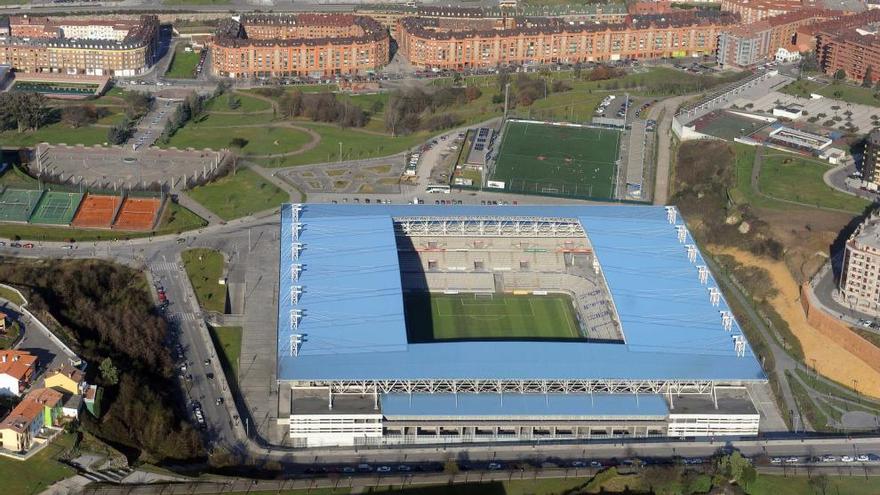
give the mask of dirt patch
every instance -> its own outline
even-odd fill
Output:
[[[777,290],[776,294],[769,298],[774,308],[788,324],[791,330],[801,343],[805,357],[806,364],[812,367],[814,362],[819,373],[831,379],[844,384],[851,384],[853,379],[858,380],[860,392],[876,397],[880,397],[880,373],[867,363],[809,324],[800,302],[799,286],[789,271],[785,263],[755,256],[742,250],[731,248],[711,247],[712,253],[730,255],[738,262],[746,266],[755,266],[765,269],[769,274]]]
[[[333,185],[334,189],[339,190],[344,189],[349,186],[350,182],[348,181],[340,180],[336,180],[338,181],[334,181]]]
[[[307,183],[312,189],[317,190],[323,190],[323,184],[319,181],[308,181]]]
[[[349,171],[345,169],[327,169],[329,170],[325,170],[326,175],[330,176],[331,177],[341,176],[347,174]]]
[[[360,193],[374,193],[375,189],[372,185],[368,184],[362,184],[358,189],[359,194]]]
[[[390,173],[391,169],[391,165],[379,165],[375,166],[365,167],[365,170],[378,174],[385,174]]]

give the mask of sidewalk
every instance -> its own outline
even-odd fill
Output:
[[[810,286],[812,299],[821,310],[835,317],[852,326],[860,328],[864,330],[879,333],[875,330],[863,326],[859,324],[859,320],[875,320],[873,316],[858,311],[838,301],[835,296],[838,290],[836,282],[834,278],[832,267],[833,260],[829,260],[813,278],[810,282]]]
[[[188,209],[195,213],[199,216],[208,221],[208,226],[222,223],[224,221],[212,212],[188,196],[186,192],[181,191],[177,193],[178,197],[178,203]]]

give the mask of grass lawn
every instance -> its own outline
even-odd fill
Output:
[[[6,326],[6,331],[4,334],[0,334],[0,349],[10,349],[18,338],[21,332],[20,324],[16,321],[12,322],[8,322]]]
[[[215,129],[211,131],[220,134],[227,135],[238,130],[237,127],[258,124],[271,124],[275,119],[274,115],[270,112],[250,113],[227,113],[211,112],[200,117],[197,123],[189,124],[200,129],[209,128],[219,128],[224,127],[228,129]]]
[[[857,213],[861,213],[870,203],[863,199],[837,191],[829,187],[822,179],[824,173],[830,169],[827,164],[797,155],[772,152],[765,152],[759,180],[760,192],[774,198],[805,203],[812,206],[839,209]]]
[[[875,91],[871,88],[865,88],[844,83],[839,83],[825,84],[801,79],[791,83],[781,89],[781,92],[795,96],[806,98],[810,98],[810,93],[815,93],[829,98],[836,99],[852,103],[874,106],[880,105],[880,100],[874,97]]]
[[[20,306],[26,302],[17,292],[11,289],[6,287],[0,286],[0,297],[7,300],[12,302]]]
[[[14,165],[10,165],[0,176],[0,185],[12,188],[21,189],[39,189],[39,182],[37,179],[30,176],[20,168]]]
[[[439,340],[482,339],[578,339],[582,338],[576,320],[570,299],[565,295],[526,296],[503,294],[493,294],[489,297],[472,294],[445,295],[441,294],[414,293],[405,296],[405,304],[409,342],[429,342]]]
[[[228,379],[237,380],[239,368],[239,362],[241,349],[242,331],[242,327],[210,327],[211,334],[215,347],[219,352],[223,360],[223,367]]]
[[[218,283],[224,272],[225,259],[220,252],[210,249],[198,248],[184,251],[181,255],[187,273],[201,307],[208,311],[225,312],[226,300],[226,285]]]
[[[57,461],[58,457],[72,448],[74,443],[73,435],[61,434],[53,442],[27,461],[21,461],[0,457],[0,480],[2,480],[2,492],[11,495],[30,495],[40,493],[53,483],[72,476],[76,474],[73,469]]]
[[[417,145],[427,139],[428,135],[424,133],[418,133],[406,136],[393,137],[386,135],[375,134],[352,129],[346,129],[331,125],[307,124],[297,122],[297,125],[311,129],[321,135],[321,140],[315,148],[296,155],[270,159],[260,159],[254,160],[269,167],[277,167],[340,161],[339,148],[342,141],[342,160],[350,160],[386,156],[398,153]]]
[[[206,185],[194,188],[188,192],[189,196],[225,220],[229,220],[254,213],[279,207],[281,203],[289,201],[289,195],[279,188],[256,173],[248,169],[239,169],[234,175],[230,174]]]
[[[159,225],[158,229],[152,232],[130,232],[95,229],[79,229],[60,226],[43,226],[0,223],[0,237],[5,238],[39,241],[69,242],[73,241],[82,242],[116,240],[123,240],[176,233],[197,229],[207,225],[206,221],[191,211],[177,204],[169,203],[166,207]]]
[[[216,111],[225,112],[239,112],[243,113],[267,111],[272,109],[271,104],[267,101],[250,96],[242,92],[227,92],[218,97],[210,99],[205,105],[205,109],[210,112]],[[229,107],[229,97],[234,97],[238,99],[240,103],[239,107],[235,109]]]
[[[620,132],[609,129],[577,128],[510,122],[505,127],[499,148],[497,165],[491,179],[505,182],[507,191],[545,193],[598,198],[612,198],[615,190],[614,177],[619,148]]]
[[[193,79],[196,77],[195,70],[200,59],[200,53],[195,50],[187,52],[183,44],[178,44],[175,49],[172,61],[164,77],[175,79]]]
[[[198,123],[187,125],[175,133],[166,146],[174,146],[181,149],[190,148],[202,149],[207,148],[217,150],[231,147],[232,139],[239,138],[243,139],[247,142],[242,148],[242,153],[260,155],[291,152],[301,148],[310,141],[309,135],[301,131],[283,127],[244,127],[221,129],[210,127]]]
[[[20,133],[14,130],[0,132],[0,141],[5,146],[29,147],[41,142],[46,142],[54,144],[63,143],[72,145],[81,144],[88,146],[105,143],[107,140],[108,128],[88,126],[77,128],[72,128],[60,123],[54,123],[45,126],[35,131],[28,131]]]
[[[817,492],[811,487],[807,476],[794,476],[760,475],[755,482],[746,489],[746,493],[750,495],[817,495],[823,493],[822,491]],[[880,479],[873,477],[867,478],[858,476],[846,477],[829,476],[827,488],[824,492],[828,494],[867,495],[877,495],[880,491]]]

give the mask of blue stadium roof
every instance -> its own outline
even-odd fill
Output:
[[[659,395],[597,394],[499,394],[495,393],[481,394],[394,394],[381,395],[382,414],[387,417],[416,416],[437,418],[472,417],[521,417],[525,418],[544,417],[574,418],[587,417],[593,420],[604,417],[653,418],[665,418],[668,413],[666,401]]]
[[[278,350],[278,378],[282,380],[509,379],[537,379],[764,380],[763,372],[748,347],[743,358],[736,355],[732,336],[742,333],[735,322],[730,332],[722,328],[720,311],[729,310],[722,297],[718,307],[710,304],[708,288],[718,286],[710,275],[707,285],[700,284],[696,266],[704,264],[700,254],[692,263],[661,206],[474,206],[305,204],[300,207],[300,257],[294,262],[291,224],[294,213],[291,204],[282,207]],[[603,270],[627,343],[507,341],[407,344],[400,276],[392,221],[393,217],[434,216],[506,216],[577,217],[587,234]],[[304,288],[296,307],[303,310],[296,333],[304,335],[297,357],[291,356],[290,291],[295,284]],[[300,263],[299,280],[293,283],[292,266]]]

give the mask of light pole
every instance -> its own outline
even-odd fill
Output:
[[[342,160],[342,143],[343,142],[339,141],[339,158],[338,162],[341,162]]]

